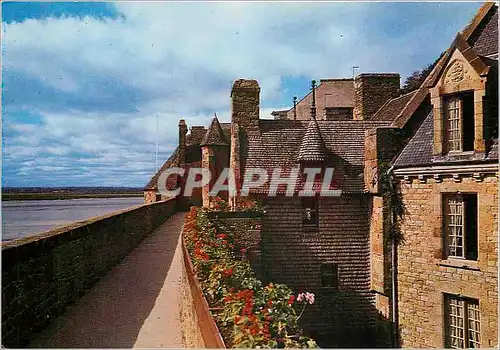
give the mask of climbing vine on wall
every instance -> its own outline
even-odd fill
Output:
[[[401,192],[398,191],[397,184],[392,168],[389,168],[387,164],[383,164],[380,168],[381,172],[380,181],[380,187],[384,202],[385,215],[384,216],[384,228],[386,237],[388,243],[394,241],[396,245],[404,243],[404,237],[401,228],[401,224],[404,218],[406,211]]]

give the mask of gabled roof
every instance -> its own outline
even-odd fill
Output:
[[[495,15],[498,11],[498,7],[491,2],[483,4],[472,21],[462,32],[457,34],[457,36],[451,45],[438,62],[420,87],[396,118],[391,126],[403,128],[410,118],[427,96],[430,87],[435,85],[452,54],[455,48],[459,49],[466,58],[480,75],[487,74],[488,64],[488,60],[478,56],[471,44],[474,39],[474,35],[479,36],[486,27],[491,28],[491,26],[498,26]],[[489,29],[489,33],[487,37],[491,40],[498,41],[498,30],[493,30]]]
[[[484,28],[480,28],[483,30],[477,30],[478,34],[473,36],[468,41],[473,47],[475,52],[479,55],[484,56],[489,56],[494,54],[498,54],[498,11],[497,9],[494,11],[490,11],[491,18],[484,24]]]
[[[169,168],[177,165],[178,155],[178,148],[176,148],[169,158],[150,180],[146,186],[145,186],[144,190],[156,190],[157,188],[157,183],[161,173],[165,171],[165,170]]]
[[[379,121],[388,121],[393,122],[397,117],[402,110],[412,98],[416,93],[418,91],[413,91],[408,93],[392,99],[387,101],[373,116],[370,120]]]
[[[473,40],[475,36],[473,35],[477,33],[478,29],[480,29],[482,24],[484,24],[485,20],[491,12],[489,11],[493,10],[496,11],[497,9],[495,2],[485,2],[478,10],[476,14],[469,24],[464,28],[462,32],[466,40]]]
[[[221,126],[216,116],[212,120],[211,124],[206,133],[201,143],[200,142],[200,146],[209,145],[227,145],[229,144],[223,131]]]
[[[324,143],[319,128],[318,124],[315,118],[311,118],[308,125],[299,150],[299,155],[298,160],[302,162],[322,162],[326,160],[326,155]]]

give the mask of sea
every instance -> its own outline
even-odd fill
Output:
[[[143,203],[143,197],[122,197],[118,198],[93,198],[50,200],[35,200],[3,201],[1,213],[2,217],[2,241],[12,240],[29,236],[75,222],[110,213],[131,207],[139,205]]]

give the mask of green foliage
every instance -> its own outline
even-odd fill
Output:
[[[295,308],[304,309],[307,301],[298,302],[290,288],[282,284],[271,284],[263,286],[261,281],[257,279],[253,270],[248,262],[236,259],[233,252],[234,246],[234,239],[232,231],[220,232],[209,219],[206,210],[197,208],[192,208],[185,221],[183,238],[192,260],[198,278],[206,298],[211,307],[218,310],[213,312],[214,318],[228,347],[243,348],[317,348],[315,341],[302,335],[302,331],[298,326],[298,318]]]
[[[421,70],[414,71],[405,81],[401,90],[402,95],[418,89],[422,84],[428,76],[438,62],[444,54],[443,51],[438,58],[431,64],[427,65],[426,67]]]
[[[385,211],[384,216],[384,227],[386,236],[388,239],[388,243],[394,241],[396,245],[404,243],[404,237],[401,230],[401,223],[404,217],[406,210],[401,193],[398,191],[395,177],[392,169],[386,169],[388,168],[387,164],[383,164],[380,168],[381,175],[380,178],[380,187],[383,198]]]

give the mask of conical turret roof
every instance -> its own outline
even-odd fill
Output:
[[[315,118],[311,118],[301,144],[299,151],[299,155],[298,160],[302,162],[321,162],[325,161],[327,157],[325,148],[318,124]]]
[[[229,145],[228,141],[216,116],[212,120],[211,124],[207,131],[200,145],[200,146],[209,145]]]

